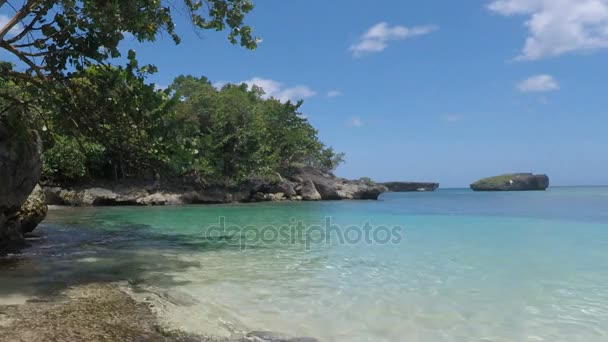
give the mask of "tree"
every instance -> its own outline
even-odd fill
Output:
[[[69,103],[73,95],[66,86],[57,90],[57,85],[64,83],[75,73],[82,72],[91,65],[106,65],[109,60],[121,56],[118,46],[128,33],[140,41],[154,41],[161,32],[170,35],[176,44],[180,42],[173,20],[174,12],[186,12],[194,26],[203,30],[229,30],[228,40],[254,50],[257,41],[252,35],[251,28],[244,24],[244,16],[254,8],[251,0],[183,0],[179,1],[155,0],[26,0],[17,8],[10,1],[0,0],[0,8],[5,12],[11,9],[14,13],[0,30],[0,48],[17,58],[24,69],[19,70],[5,67],[0,68],[0,78],[18,85],[23,93],[17,94],[0,91],[0,96],[20,105],[32,103],[40,107],[46,107],[43,101],[61,101]],[[32,92],[37,94],[26,99]],[[69,112],[78,112],[77,107]]]

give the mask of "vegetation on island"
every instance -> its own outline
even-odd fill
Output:
[[[503,186],[510,183],[513,179],[522,174],[512,173],[510,174],[505,174],[497,176],[485,178],[478,181],[474,183],[475,186],[484,187],[496,187]]]
[[[299,111],[302,104],[264,98],[263,89],[241,85],[227,85],[217,90],[206,77],[178,76],[167,89],[159,90],[146,79],[157,70],[153,65],[139,65],[134,50],[124,54],[118,45],[128,34],[139,41],[154,41],[160,33],[170,36],[176,44],[180,43],[173,20],[175,13],[186,13],[195,27],[202,30],[228,31],[228,39],[232,43],[254,50],[258,41],[244,21],[245,15],[254,8],[250,0],[161,1],[157,0],[119,1],[73,0],[26,0],[0,31],[0,49],[13,56],[19,63],[0,62],[0,117],[2,121],[17,121],[28,131],[34,130],[40,133],[44,142],[43,175],[47,180],[66,183],[99,178],[108,179],[186,177],[196,182],[219,181],[242,181],[252,177],[269,176],[302,166],[313,166],[325,171],[333,170],[343,160],[343,156],[320,143],[316,131]],[[126,65],[115,65],[120,56],[126,57]],[[0,8],[8,3],[0,0]]]

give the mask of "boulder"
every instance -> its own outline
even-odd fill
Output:
[[[299,192],[302,199],[302,200],[307,201],[318,201],[322,199],[321,195],[320,195],[312,181],[308,180],[309,181],[304,181],[301,185]]]
[[[300,192],[304,200],[308,200],[304,190],[309,191],[311,188],[309,182],[313,184],[315,189],[323,200],[338,200],[355,199],[376,200],[383,193],[389,191],[386,187],[368,180],[348,180],[336,177],[332,174],[325,173],[309,168],[305,168],[296,173],[292,179],[302,179],[302,188]]]
[[[67,204],[62,200],[60,194],[62,190],[60,187],[46,187],[42,190],[44,190],[46,200],[48,205],[63,205]]]
[[[45,218],[48,212],[48,207],[47,207],[45,194],[42,188],[37,184],[33,191],[22,206],[18,214],[22,233],[25,234],[32,232]]]
[[[137,204],[145,206],[152,206],[173,205],[177,205],[182,204],[182,202],[179,195],[168,193],[159,192],[142,197],[136,199]]]
[[[513,174],[507,174],[483,179],[471,184],[471,188],[475,191],[545,191],[549,186],[549,179],[547,175],[535,175],[531,173],[517,173]]]
[[[222,204],[229,203],[233,202],[233,198],[232,194],[223,189],[207,189],[205,190],[197,191],[193,191],[183,194],[180,198],[183,203],[188,204]]]
[[[262,186],[258,191],[260,192],[274,194],[279,193],[283,193],[287,197],[291,197],[297,195],[295,188],[296,184],[287,181],[283,181],[275,184],[270,184]]]
[[[35,132],[29,131],[22,123],[13,122],[3,117],[0,120],[0,243],[23,240],[21,225],[22,221],[20,211],[39,180],[41,169],[41,140]],[[36,220],[28,222],[32,223]]]

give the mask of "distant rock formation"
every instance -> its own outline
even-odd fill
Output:
[[[382,183],[382,185],[386,186],[390,192],[431,192],[437,190],[439,187],[439,183],[414,182],[389,182],[385,183]]]
[[[507,174],[483,179],[471,184],[470,188],[476,191],[545,191],[549,186],[549,180],[548,176],[543,174],[539,175],[535,175],[531,173],[517,173],[513,174]]]

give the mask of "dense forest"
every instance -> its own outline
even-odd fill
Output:
[[[92,178],[120,179],[136,177],[186,177],[195,182],[220,181],[242,181],[255,177],[271,177],[301,166],[311,166],[327,171],[333,170],[342,159],[341,155],[324,146],[317,137],[317,132],[298,110],[302,103],[282,103],[274,98],[264,99],[263,89],[246,85],[226,85],[217,90],[205,77],[180,76],[165,90],[155,90],[154,84],[145,84],[145,72],[131,66],[123,68],[90,67],[72,80],[77,86],[78,92],[74,100],[83,112],[70,116],[49,113],[43,136],[46,149],[43,155],[43,174],[45,178],[61,182]]]
[[[134,58],[127,67],[91,66],[71,77],[69,83],[73,95],[67,108],[35,108],[36,115],[29,116],[41,134],[45,148],[43,154],[43,180],[61,183],[70,183],[93,179],[166,178],[187,177],[190,181],[204,183],[211,181],[238,182],[255,177],[272,177],[303,166],[310,166],[326,171],[332,171],[344,158],[320,142],[316,131],[299,111],[302,103],[282,102],[274,98],[266,99],[262,88],[228,84],[217,90],[206,77],[180,76],[165,90],[154,89],[156,85],[145,83],[150,67],[139,68]],[[5,90],[12,85],[5,83],[1,85]]]
[[[132,179],[188,179],[194,182],[240,182],[253,177],[272,177],[303,166],[310,166],[326,171],[332,170],[343,160],[343,156],[320,143],[316,131],[299,111],[302,103],[282,102],[265,96],[262,88],[228,84],[218,90],[204,77],[180,76],[166,89],[160,90],[146,80],[157,69],[151,65],[139,66],[134,50],[123,54],[117,46],[127,33],[139,41],[154,41],[158,32],[164,32],[178,44],[181,40],[175,32],[172,14],[178,3],[197,29],[227,31],[229,41],[254,50],[258,40],[243,22],[244,16],[254,7],[249,0],[182,1],[174,3],[150,0],[128,1],[76,1],[70,0],[32,1],[26,2],[0,33],[0,46],[17,62],[0,62],[0,119],[5,127],[23,131],[24,136],[36,131],[43,140],[43,180],[62,184],[98,179],[117,180]],[[21,33],[10,34],[20,20]],[[126,57],[125,65],[116,64],[120,56]]]

